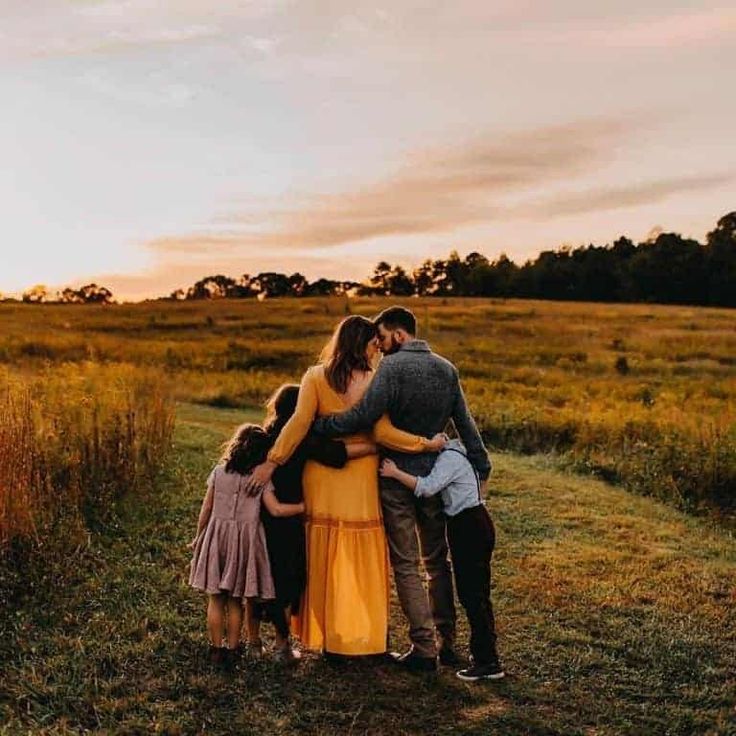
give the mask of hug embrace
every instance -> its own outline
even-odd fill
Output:
[[[260,622],[269,620],[275,628],[275,658],[293,664],[300,655],[291,638],[331,659],[373,655],[384,656],[408,671],[435,671],[439,665],[456,667],[458,677],[468,681],[501,679],[504,675],[497,653],[490,580],[495,531],[483,499],[491,464],[476,425],[468,409],[455,366],[417,338],[416,319],[410,310],[392,306],[373,320],[350,315],[339,324],[316,365],[306,371],[300,385],[282,385],[269,401],[265,424],[240,426],[209,477],[194,542],[189,584],[209,595],[207,618],[213,660],[231,663],[242,653],[241,628],[246,628],[246,654],[261,656]],[[389,560],[393,571],[398,597],[409,627],[410,650],[388,654]],[[456,650],[455,587],[469,622],[471,658],[465,667]],[[458,438],[450,439],[445,433],[451,426]]]

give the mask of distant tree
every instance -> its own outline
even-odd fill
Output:
[[[411,278],[403,268],[397,265],[392,268],[387,280],[387,293],[396,296],[410,296],[414,294],[415,290],[414,284]]]
[[[543,251],[531,267],[531,282],[532,292],[531,296],[557,300],[569,299],[574,297],[574,278],[572,261],[569,248],[564,247],[557,251]]]
[[[432,272],[431,272],[433,287],[432,295],[441,296],[445,296],[450,293],[451,289],[449,285],[447,269],[447,261],[441,259],[432,260]]]
[[[42,284],[38,284],[23,292],[22,297],[22,301],[26,303],[43,303],[49,301],[49,292],[47,287]]]
[[[629,272],[633,289],[633,298],[638,301],[646,301],[663,303],[696,304],[705,302],[707,286],[705,276],[705,251],[697,241],[686,239],[675,233],[660,233],[653,242],[648,241],[640,244],[635,255],[630,259]]]
[[[256,293],[253,288],[252,279],[249,274],[242,274],[239,278],[235,279],[227,288],[227,298],[238,299],[253,297]]]
[[[305,289],[304,296],[330,296],[338,294],[342,286],[342,283],[337,281],[331,280],[325,278],[321,278],[314,282],[308,284]]]
[[[233,287],[236,286],[236,282],[231,278],[219,274],[206,277],[197,282],[187,290],[187,299],[192,299],[196,300],[203,299],[212,299],[225,298]]]
[[[621,291],[621,277],[612,249],[590,245],[586,247],[575,248],[571,253],[572,263],[571,275],[572,283],[572,299],[588,301],[600,300],[609,302],[619,300]]]
[[[306,278],[301,274],[297,272],[292,274],[288,278],[291,293],[295,296],[299,297],[304,295],[309,284]]]
[[[495,295],[507,297],[512,295],[517,287],[516,282],[518,275],[519,267],[509,259],[505,253],[502,253],[498,259],[491,264],[491,267],[494,277],[495,292],[487,295]]]
[[[82,297],[78,290],[67,287],[61,292],[59,301],[66,304],[75,304],[82,303],[83,301]]]
[[[110,304],[114,298],[112,292],[107,288],[103,286],[98,286],[95,282],[81,287],[77,292],[82,303]]]
[[[390,294],[390,283],[392,268],[390,264],[385,261],[381,261],[376,266],[370,279],[370,285],[376,294],[386,295]]]
[[[256,289],[262,298],[268,297],[270,298],[288,296],[291,292],[291,283],[288,277],[282,273],[270,272],[264,272],[258,274],[253,280],[253,285]]]
[[[358,296],[360,294],[360,290],[362,286],[359,282],[351,281],[346,281],[338,282],[339,284],[337,292],[340,295],[344,295],[350,297]]]
[[[443,284],[444,293],[452,295],[460,295],[466,293],[467,283],[467,266],[461,259],[457,251],[452,251],[444,265],[445,277]]]
[[[727,214],[720,218],[715,229],[708,233],[705,251],[705,259],[707,278],[707,303],[715,305],[732,307],[736,306],[736,211]]]
[[[417,295],[424,296],[433,293],[434,289],[433,268],[432,260],[427,259],[417,268],[413,270],[412,277]]]
[[[172,292],[169,297],[170,299],[176,301],[180,301],[186,299],[186,291],[180,288]]]
[[[461,280],[460,287],[464,294],[471,296],[478,296],[491,295],[494,290],[494,279],[490,264],[487,258],[478,252],[470,252],[463,261],[461,272]]]

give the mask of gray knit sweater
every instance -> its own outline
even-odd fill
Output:
[[[399,351],[383,358],[369,387],[361,401],[344,413],[318,419],[314,425],[315,432],[332,437],[368,430],[384,413],[388,413],[392,423],[398,428],[427,438],[445,430],[447,422],[452,419],[456,429],[467,450],[468,458],[482,479],[486,479],[491,472],[491,464],[476,425],[468,409],[456,367],[446,359],[432,352],[424,340],[414,340],[402,345]],[[394,459],[400,469],[415,475],[427,475],[432,469],[437,453],[410,454],[393,451],[386,454]]]

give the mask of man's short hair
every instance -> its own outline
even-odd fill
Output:
[[[417,324],[415,315],[408,309],[398,306],[394,306],[384,310],[373,320],[377,328],[382,325],[389,331],[403,329],[410,335],[415,336],[417,332]]]

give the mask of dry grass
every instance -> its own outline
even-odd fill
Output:
[[[732,310],[646,305],[618,305],[462,299],[405,299],[418,315],[421,333],[460,367],[468,397],[491,446],[527,453],[552,452],[577,470],[619,482],[636,491],[666,499],[684,507],[733,508],[736,500],[736,315]],[[161,367],[176,378],[177,398],[222,407],[247,407],[258,403],[280,382],[298,379],[304,368],[312,362],[336,321],[350,311],[373,315],[390,302],[383,300],[304,299],[268,302],[222,301],[199,303],[155,303],[106,307],[0,305],[0,359],[32,370],[45,362],[90,360]]]
[[[116,503],[125,493],[137,490],[152,477],[165,458],[173,426],[173,403],[158,372],[128,366],[102,366],[98,364],[81,363],[42,367],[37,373],[22,375],[6,372],[0,375],[0,413],[4,417],[0,429],[0,554],[28,543],[37,547],[50,537],[64,536],[72,546],[82,537],[84,531],[109,517]]]

